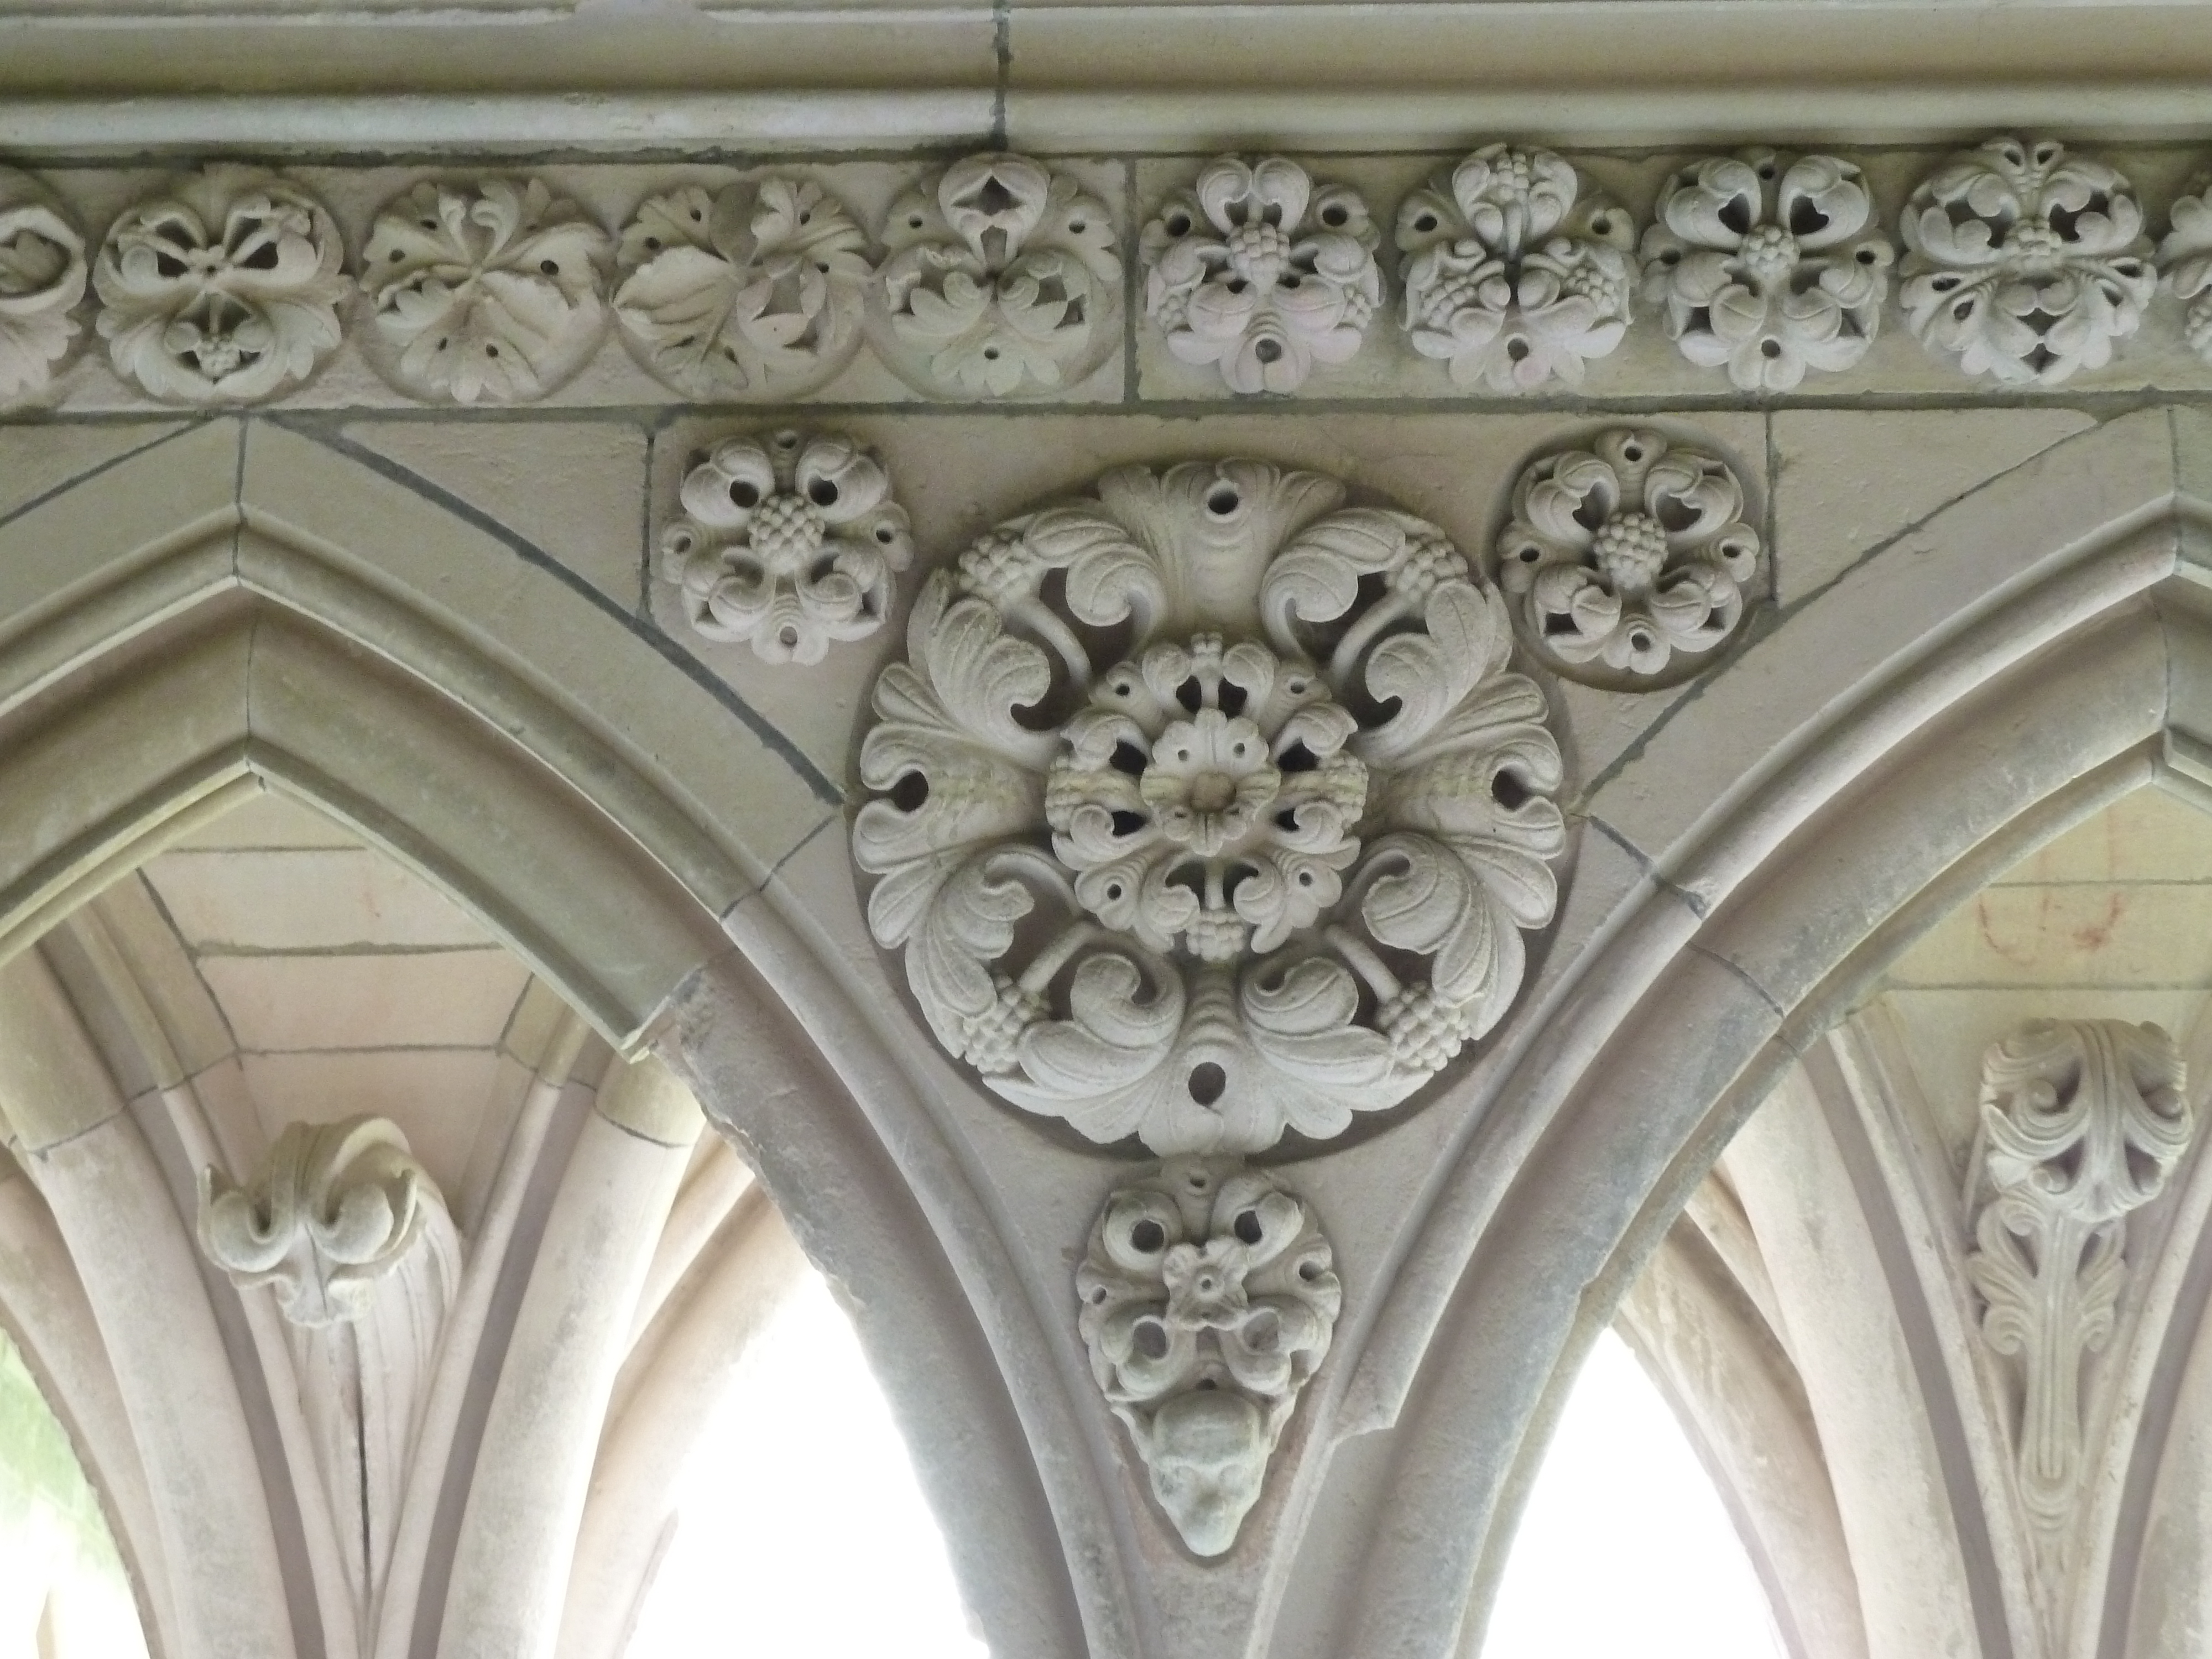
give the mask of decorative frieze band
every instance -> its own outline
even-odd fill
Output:
[[[1686,161],[1637,185],[1632,164],[1495,142],[1378,188],[1380,162],[1231,155],[1188,168],[980,154],[935,169],[794,164],[701,181],[702,169],[625,170],[617,214],[544,177],[437,175],[336,214],[348,174],[218,164],[138,189],[102,228],[68,204],[75,173],[0,172],[0,408],[53,402],[72,354],[99,345],[122,385],[155,404],[233,405],[302,398],[351,335],[362,361],[408,399],[483,405],[544,398],[610,351],[612,335],[670,397],[698,403],[1114,398],[1124,354],[1209,370],[1216,395],[1503,396],[1572,394],[1642,330],[1669,343],[1692,373],[1662,389],[1780,395],[1861,368],[1891,307],[1935,363],[1992,386],[2053,386],[2112,362],[2164,289],[2184,318],[2155,331],[2166,354],[2212,349],[2212,210],[2202,179],[2172,197],[2162,240],[2126,172],[2051,139],[2003,137],[1885,179],[1900,210],[1893,236],[1881,228],[1869,161],[1759,149]],[[1121,395],[1191,397],[1172,374]],[[1125,307],[1125,265],[1134,261],[1138,304]]]

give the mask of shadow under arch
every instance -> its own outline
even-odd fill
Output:
[[[1018,1279],[926,1110],[897,1097],[862,1109],[782,1005],[793,957],[750,965],[724,922],[840,805],[720,702],[549,559],[528,562],[482,526],[310,436],[263,421],[226,417],[156,441],[0,520],[0,959],[21,950],[97,890],[253,792],[270,786],[309,800],[452,894],[626,1054],[653,1047],[688,1077],[711,1117],[733,1129],[817,1264],[850,1290],[854,1314],[937,1508],[968,1600],[1000,1650],[1071,1659],[1089,1650],[1086,1629],[1118,1623],[1117,1567],[1082,1542],[1109,1534],[1088,1474],[1035,1449],[1060,1443],[1066,1401],[1017,1400],[1006,1370],[1048,1374],[1042,1338],[1006,1299],[979,1308],[975,1286]],[[699,1063],[708,1041],[761,1046],[740,1072]],[[911,1115],[886,1136],[883,1113]]]
[[[1638,857],[1645,873],[1574,972],[1523,1024],[1524,1038],[1488,1093],[1492,1104],[1442,1172],[1340,1399],[1337,1432],[1392,1431],[1382,1475],[1395,1522],[1361,1541],[1336,1650],[1374,1659],[1436,1659],[1474,1652],[1517,1512],[1582,1358],[1692,1189],[1775,1082],[1932,922],[2034,848],[2133,789],[2160,783],[2212,811],[2212,510],[2193,499],[2165,410],[2113,421],[2021,478],[1997,479],[1926,522],[1899,558],[1941,562],[1967,592],[1977,564],[1999,567],[1970,599],[1890,620],[1889,637],[1823,663],[1820,629],[1879,621],[1879,558],[1793,609],[1674,722],[1660,766],[1705,745],[1749,750],[1731,786],[1639,836],[1632,792],[1593,791],[1586,812]],[[1747,741],[1731,725],[1760,696],[1787,705],[1783,735]],[[1991,1659],[2011,1651],[2002,1610],[1977,1598],[1976,1618]],[[2141,453],[2121,486],[2095,489],[2094,469],[2130,443]],[[2011,539],[1994,562],[1988,537]],[[1777,696],[1778,672],[1800,682]]]

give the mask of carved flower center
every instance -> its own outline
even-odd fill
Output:
[[[750,528],[752,550],[765,562],[796,568],[811,561],[821,550],[827,537],[827,525],[821,513],[812,503],[796,495],[778,493],[765,499],[756,511]]]
[[[2065,247],[2063,240],[2046,217],[2024,218],[2014,226],[2007,242],[2008,249],[2020,259],[2054,261],[2062,257]]]
[[[1230,265],[1234,274],[1267,289],[1273,287],[1284,270],[1290,253],[1290,242],[1279,227],[1261,221],[1237,227],[1227,234]]]
[[[1194,719],[1172,722],[1154,743],[1139,789],[1167,838],[1206,857],[1236,850],[1248,842],[1281,787],[1281,773],[1271,762],[1266,739],[1254,720],[1209,708],[1200,710]]]
[[[1628,513],[1610,520],[1596,532],[1594,551],[1599,565],[1618,593],[1641,593],[1650,589],[1664,563],[1668,551],[1665,530],[1654,518],[1641,513]]]
[[[1786,277],[1796,267],[1802,253],[1796,238],[1780,226],[1761,226],[1754,228],[1745,238],[1740,255],[1752,275],[1764,283],[1773,284]]]

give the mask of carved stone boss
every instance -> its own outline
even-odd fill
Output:
[[[1411,1095],[1510,1006],[1524,972],[1522,931],[1544,926],[1554,905],[1561,762],[1536,685],[1507,668],[1512,638],[1504,600],[1433,525],[1383,507],[1348,507],[1335,480],[1256,462],[1225,461],[1110,472],[1091,496],[1002,524],[922,589],[909,623],[907,654],[878,679],[860,769],[872,792],[854,826],[855,860],[875,881],[866,914],[878,942],[903,951],[908,983],[940,1043],[1003,1097],[1108,1145],[1133,1135],[1159,1155],[1261,1151],[1291,1130],[1320,1139]]]
[[[2041,1549],[2063,1540],[2083,1477],[2082,1374],[2088,1358],[2111,1339],[2125,1273],[2125,1218],[2158,1195],[2194,1132],[2193,1114],[2183,1092],[2185,1068],[2171,1039],[2157,1027],[2110,1020],[2031,1022],[1991,1046],[1984,1057],[1978,1152],[1969,1196],[1980,1198],[1967,1272],[1983,1302],[1982,1332],[1992,1351],[2011,1362],[2021,1389],[2014,1445],[2020,1496]]]

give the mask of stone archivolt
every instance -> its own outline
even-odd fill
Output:
[[[1259,1151],[1291,1130],[1318,1139],[1407,1097],[1505,1014],[1523,976],[1522,932],[1547,923],[1556,897],[1551,863],[1564,850],[1559,757],[1536,685],[1511,671],[1506,603],[1436,527],[1401,512],[1346,506],[1336,481],[1253,461],[1110,472],[1091,497],[1002,524],[924,587],[910,620],[907,655],[878,681],[860,770],[872,791],[853,832],[875,939],[904,952],[908,980],[938,1040],[1005,1098],[1108,1145],[1133,1135],[1161,1155]]]

